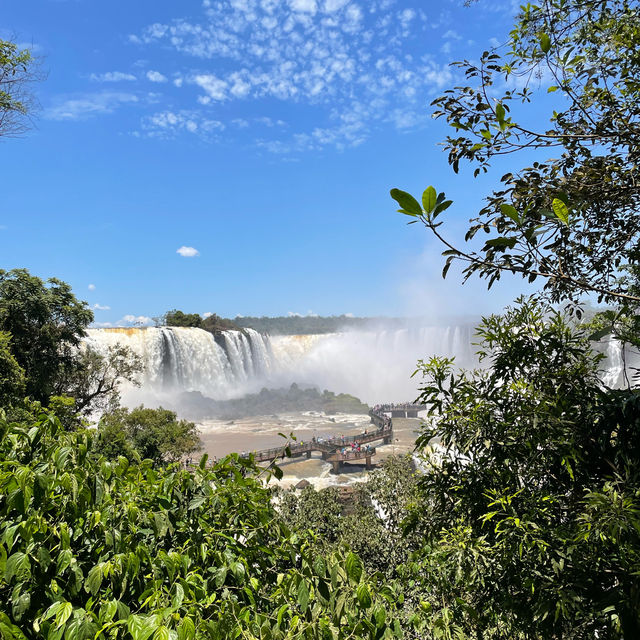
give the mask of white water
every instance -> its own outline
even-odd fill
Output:
[[[322,389],[353,394],[368,403],[411,400],[417,395],[418,379],[411,379],[417,360],[435,355],[455,355],[462,366],[474,364],[471,326],[453,327],[427,327],[389,331],[349,332],[318,335],[290,336],[264,336],[253,330],[224,332],[217,340],[211,333],[196,328],[165,328],[91,329],[86,340],[88,345],[102,353],[115,344],[127,345],[142,359],[144,370],[141,389],[124,388],[124,403],[129,404],[143,402],[150,404],[185,391],[197,391],[218,401],[257,392],[262,388],[288,386],[293,382],[317,386]]]
[[[436,355],[456,357],[456,365],[467,368],[477,365],[474,354],[472,325],[420,327],[396,330],[358,331],[317,335],[285,336],[264,336],[253,330],[224,332],[217,340],[210,332],[193,328],[90,329],[86,342],[100,352],[117,343],[130,347],[143,360],[144,370],[141,388],[123,388],[124,404],[144,403],[148,405],[170,404],[170,399],[183,392],[196,391],[210,398],[222,400],[257,392],[264,387],[285,387],[294,382],[354,395],[369,404],[410,400],[418,396],[419,376],[411,378],[418,360]],[[609,341],[601,343],[607,359],[602,364],[604,382],[611,387],[624,385],[622,350],[618,342]]]

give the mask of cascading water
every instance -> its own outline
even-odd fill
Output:
[[[462,367],[472,363],[471,340],[471,326],[452,329],[445,327],[428,327],[381,331],[364,331],[302,336],[265,336],[252,329],[242,331],[225,331],[217,337],[201,329],[169,327],[130,329],[91,329],[86,344],[103,353],[112,345],[121,344],[130,348],[141,358],[144,369],[141,390],[124,389],[125,402],[158,402],[171,395],[194,391],[217,400],[233,398],[258,391],[265,386],[277,387],[288,386],[293,382],[319,386],[324,389],[353,394],[367,402],[403,400],[416,396],[417,382],[410,379],[418,358],[434,355],[456,355]]]
[[[197,392],[215,400],[226,400],[257,392],[263,387],[288,387],[294,382],[354,395],[367,403],[403,401],[417,397],[420,380],[411,376],[419,359],[435,355],[455,356],[457,366],[469,368],[477,365],[473,344],[473,323],[468,325],[413,327],[395,330],[357,331],[317,335],[287,336],[265,336],[251,329],[243,331],[225,331],[217,337],[202,329],[169,327],[133,329],[92,329],[86,339],[88,345],[103,353],[112,345],[121,344],[129,347],[142,359],[144,370],[141,389],[123,389],[123,399],[126,404],[143,403],[150,405],[171,404],[171,399],[185,392]],[[610,386],[623,385],[623,359],[620,345],[613,340],[601,346],[607,357],[603,366],[603,381]]]

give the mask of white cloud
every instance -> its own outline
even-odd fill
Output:
[[[424,37],[424,31],[438,16],[429,16],[417,6],[400,8],[391,0],[216,0],[203,3],[203,15],[200,19],[180,18],[164,24],[151,24],[132,39],[142,45],[166,47],[186,57],[186,65],[193,65],[193,58],[199,59],[196,69],[188,66],[176,74],[185,87],[184,96],[192,89],[193,113],[171,109],[163,113],[183,114],[192,124],[187,126],[179,116],[173,122],[145,119],[146,130],[206,133],[201,123],[214,109],[219,121],[218,131],[224,129],[224,114],[230,113],[228,123],[238,129],[245,125],[268,124],[256,117],[220,106],[239,100],[254,104],[267,98],[309,107],[305,117],[297,120],[307,122],[299,132],[292,131],[285,140],[278,131],[255,142],[262,148],[280,153],[320,149],[325,146],[344,148],[361,144],[377,128],[390,125],[403,129],[421,125],[424,120],[415,116],[420,109],[427,113],[425,105],[452,77],[453,71],[429,58],[421,58],[414,53],[415,36]],[[446,42],[460,37],[456,32],[445,32]],[[439,28],[447,30],[443,21]]]
[[[185,246],[181,246],[176,252],[177,253],[184,257],[194,257],[199,256],[199,251],[192,247]]]
[[[206,312],[202,314],[202,318],[205,319],[214,315],[213,312]]]
[[[118,321],[117,326],[147,326],[153,324],[152,318],[142,315],[137,316],[132,314],[126,314],[122,319]]]
[[[214,100],[222,101],[226,99],[227,95],[226,91],[228,86],[227,82],[218,78],[214,75],[210,74],[201,74],[193,77],[190,81],[201,87],[207,94],[207,97]]]
[[[105,310],[110,310],[110,307],[105,305],[101,305],[97,303],[93,305],[93,309],[102,311]]]
[[[349,0],[325,0],[323,4],[323,10],[327,13],[332,13],[339,10],[347,4]]]
[[[109,72],[101,73],[99,74],[93,73],[89,76],[91,81],[100,82],[110,82],[133,81],[137,79],[135,75],[128,73],[121,72],[117,71],[113,71]]]
[[[149,326],[154,323],[153,319],[144,315],[127,314],[116,322],[93,322],[90,326],[94,328],[112,328],[135,327],[140,327]]]
[[[147,79],[152,82],[157,83],[162,83],[167,82],[167,78],[161,73],[157,71],[153,70],[149,70],[146,74]]]
[[[289,0],[289,3],[293,11],[300,12],[304,12],[314,14],[317,8],[315,0]]]
[[[204,117],[200,114],[194,111],[182,110],[184,111],[168,111],[158,112],[144,118],[142,122],[142,128],[145,135],[151,137],[171,138],[181,131],[185,131],[195,134],[210,138],[216,133],[226,128],[223,123],[219,121]]]
[[[102,92],[100,93],[86,94],[64,99],[58,98],[55,103],[44,111],[45,118],[55,120],[72,120],[85,119],[92,116],[112,113],[119,107],[139,102],[139,98],[135,94],[116,92]]]
[[[417,15],[416,11],[410,8],[408,8],[401,11],[398,16],[398,19],[403,28],[407,29],[412,21]]]
[[[94,284],[90,284],[89,283],[88,288],[90,291],[94,291],[96,289],[96,285]]]

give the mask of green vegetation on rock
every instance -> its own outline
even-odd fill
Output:
[[[263,388],[258,394],[249,394],[237,399],[218,401],[208,398],[197,392],[186,392],[180,395],[180,406],[184,408],[183,412],[193,418],[218,417],[224,419],[233,419],[242,417],[301,411],[321,411],[327,414],[343,413],[364,414],[369,413],[369,407],[354,396],[347,394],[339,394],[326,390],[322,392],[313,387],[304,387],[294,383],[287,389],[271,389]]]

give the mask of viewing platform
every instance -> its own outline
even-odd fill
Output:
[[[359,460],[365,460],[366,469],[372,469],[371,459],[376,453],[376,449],[372,447],[362,448],[360,451],[356,450],[348,450],[343,453],[339,450],[325,458],[323,458],[332,464],[332,473],[339,473],[344,463]]]
[[[385,414],[390,413],[392,418],[394,417],[401,418],[418,418],[418,412],[423,411],[427,409],[426,405],[411,403],[390,403],[388,404],[377,405],[373,410],[378,414]]]
[[[374,429],[367,429],[355,435],[326,438],[314,438],[310,441],[293,441],[281,446],[242,454],[244,458],[252,455],[255,462],[269,462],[280,459],[291,458],[299,458],[305,455],[308,460],[313,452],[320,452],[322,459],[332,464],[332,473],[338,473],[344,463],[360,460],[364,460],[367,468],[371,468],[371,458],[375,455],[376,451],[374,447],[361,446],[373,442],[380,441],[384,444],[391,444],[393,437],[393,431],[392,418],[372,409],[369,413]],[[360,451],[351,447],[355,443],[360,446]]]

